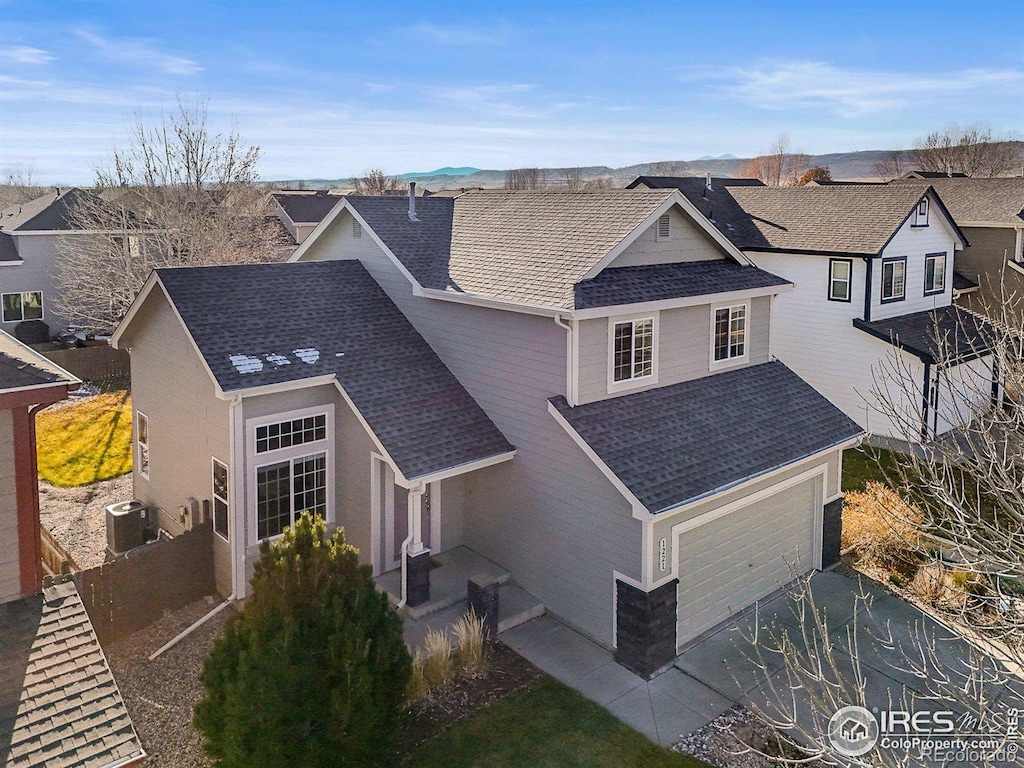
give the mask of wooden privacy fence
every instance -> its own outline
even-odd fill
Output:
[[[72,556],[52,535],[47,528],[40,526],[41,540],[41,559],[46,575],[57,576],[70,573],[79,569]]]
[[[216,591],[213,561],[212,522],[206,522],[170,540],[162,540],[133,550],[129,555],[98,567],[74,573],[73,578],[101,643],[115,641],[154,622],[167,610],[179,608]]]
[[[107,382],[128,379],[130,374],[129,356],[126,350],[117,350],[107,345],[65,349],[53,349],[39,350],[45,357],[85,382]]]

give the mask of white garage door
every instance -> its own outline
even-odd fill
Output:
[[[792,580],[791,567],[796,565],[798,572],[805,572],[818,565],[814,560],[816,516],[819,477],[812,478],[680,534],[677,547],[679,586],[677,640],[681,645]]]

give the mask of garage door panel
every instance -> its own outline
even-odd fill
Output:
[[[677,638],[682,644],[791,581],[794,572],[803,573],[815,566],[813,560],[819,477],[812,477],[799,484],[681,534],[677,546],[679,585],[679,614]]]

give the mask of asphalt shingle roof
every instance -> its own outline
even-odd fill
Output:
[[[349,196],[350,203],[423,287],[537,306],[571,309],[574,305],[574,286],[607,254],[671,197],[672,190],[641,190],[637,189],[571,193],[552,191],[471,191],[454,199],[430,197],[416,199],[418,222],[409,222],[407,198]]]
[[[575,286],[575,309],[581,309],[714,294],[759,288],[790,285],[789,281],[752,266],[741,265],[724,259],[716,261],[705,261],[609,268],[602,270],[595,278],[582,281]]]
[[[0,764],[13,768],[52,766],[76,766],[82,768],[99,768],[145,755],[75,585],[70,582],[45,589],[42,597],[32,597],[0,606]]]
[[[979,283],[969,278],[958,271],[954,269],[953,274],[952,286],[954,291],[968,291],[974,289],[979,288]]]
[[[223,391],[231,391],[328,375],[334,375],[407,480],[511,451],[513,447],[358,261],[329,261],[235,266],[159,269],[156,273]]]
[[[10,206],[0,212],[0,228],[6,231],[16,231],[20,232],[35,231],[70,230],[78,229],[71,212],[73,207],[80,196],[89,193],[77,188],[71,188],[59,193],[50,192],[26,203]]]
[[[930,182],[954,218],[961,226],[970,222],[985,222],[1021,225],[1024,220],[1024,178],[944,178],[932,179]],[[891,186],[899,186],[913,182],[903,179],[891,182]]]
[[[75,379],[40,354],[26,347],[5,332],[0,330],[0,391],[50,384],[65,384],[78,383]]]
[[[885,320],[867,322],[858,318],[853,320],[854,327],[908,352],[927,362],[933,363],[939,360],[968,360],[986,354],[993,348],[998,333],[985,318],[955,305],[950,305],[938,309],[914,313]]]
[[[561,415],[651,513],[663,512],[683,503],[724,490],[736,484],[853,439],[863,430],[780,362],[771,362],[712,375],[691,381],[577,406],[572,409],[561,395],[550,400]]]
[[[877,255],[903,223],[930,186],[926,181],[910,181],[887,185],[849,185],[790,187],[720,186],[706,191],[702,179],[695,179],[678,187],[683,194],[739,248],[751,250],[777,250],[803,252]]]
[[[303,194],[285,193],[274,193],[274,197],[294,223],[319,223],[342,198],[337,195],[331,195],[325,191],[318,191],[314,193]]]

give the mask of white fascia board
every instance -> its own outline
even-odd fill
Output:
[[[466,463],[435,472],[409,479],[411,483],[430,483],[465,474],[511,460],[515,457],[517,451],[514,449],[505,453]]]
[[[334,206],[317,226],[296,249],[287,260],[287,262],[294,262],[300,260],[302,256],[317,239],[322,235],[344,208],[351,208],[346,197],[342,196]]]
[[[965,221],[956,222],[962,228],[996,228],[1019,229],[1024,225],[1018,223],[1003,221]]]
[[[218,398],[226,401],[230,401],[237,397],[250,397],[273,394],[335,383],[336,378],[334,374],[325,374],[318,376],[305,378],[272,384],[257,386],[243,389],[223,391],[218,394]]]
[[[0,389],[0,396],[29,391],[52,389],[64,387],[74,390],[82,382],[78,379],[73,377],[68,381],[58,381],[25,386]],[[66,375],[71,376],[71,374]]]
[[[7,261],[0,261],[0,267],[13,266],[17,266],[25,264],[23,260],[9,260]]]
[[[515,312],[549,317],[553,317],[570,313],[568,309],[526,304],[484,297],[472,294],[454,293],[436,289],[421,288],[418,284],[414,286],[414,295],[438,300]]]
[[[153,288],[157,281],[156,271],[152,271],[144,284],[137,294],[125,315],[115,329],[109,340],[109,344],[116,349],[120,349],[119,345],[120,339],[124,332],[130,324]]]
[[[794,289],[794,284],[790,284],[712,294],[704,294],[696,296],[632,304],[622,304],[571,311],[572,319],[581,320],[613,316],[625,313],[641,313],[693,306],[699,306],[715,303],[734,301],[789,292]]]
[[[566,432],[616,489],[631,505],[634,518],[645,520],[651,517],[649,510],[628,488],[559,412],[552,403],[548,402],[548,411],[556,421]]]

